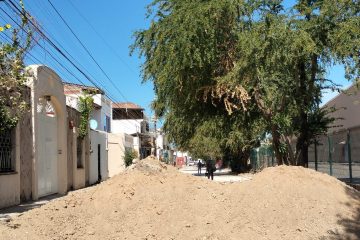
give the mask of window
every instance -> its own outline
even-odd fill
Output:
[[[77,137],[77,168],[83,168],[83,139],[79,137]]]
[[[14,163],[13,146],[12,142],[14,137],[12,131],[5,131],[7,132],[0,133],[0,173],[3,172],[11,172],[15,170]]]

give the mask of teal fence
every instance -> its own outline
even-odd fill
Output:
[[[317,171],[329,174],[345,182],[360,184],[360,128],[354,128],[349,130],[345,130],[322,136],[317,139],[316,144],[312,144],[309,148],[309,167]]]
[[[260,171],[263,169],[267,167],[274,166],[276,165],[276,162],[271,145],[264,145],[260,147],[251,151],[250,158],[250,163],[253,171]]]
[[[360,184],[360,127],[357,128],[349,129],[318,137],[316,143],[309,146],[308,159],[309,160],[308,167],[320,172],[326,173],[348,183]],[[260,171],[267,167],[276,165],[276,159],[270,145],[265,145],[251,151],[250,160],[251,167],[255,171]]]

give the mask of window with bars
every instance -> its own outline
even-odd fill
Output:
[[[7,132],[0,133],[0,173],[6,172],[10,172],[14,171],[14,167],[13,144],[12,145],[13,139],[13,135],[11,131],[5,131]]]

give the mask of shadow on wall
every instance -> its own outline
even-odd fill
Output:
[[[354,211],[355,211],[353,216],[348,216],[338,215],[338,224],[343,227],[345,234],[339,234],[331,231],[327,232],[332,236],[328,238],[325,239],[338,240],[359,240],[360,238],[360,192],[352,188],[346,188],[346,193],[352,198],[351,202],[345,203],[347,207],[355,209]]]

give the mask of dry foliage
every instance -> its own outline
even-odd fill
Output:
[[[235,110],[242,109],[246,112],[247,108],[246,105],[250,99],[249,95],[245,88],[240,85],[230,86],[226,84],[217,84],[219,85],[203,87],[201,90],[204,102],[207,102],[210,98],[213,105],[216,106],[215,101],[219,102],[223,102],[227,111],[230,116]]]

